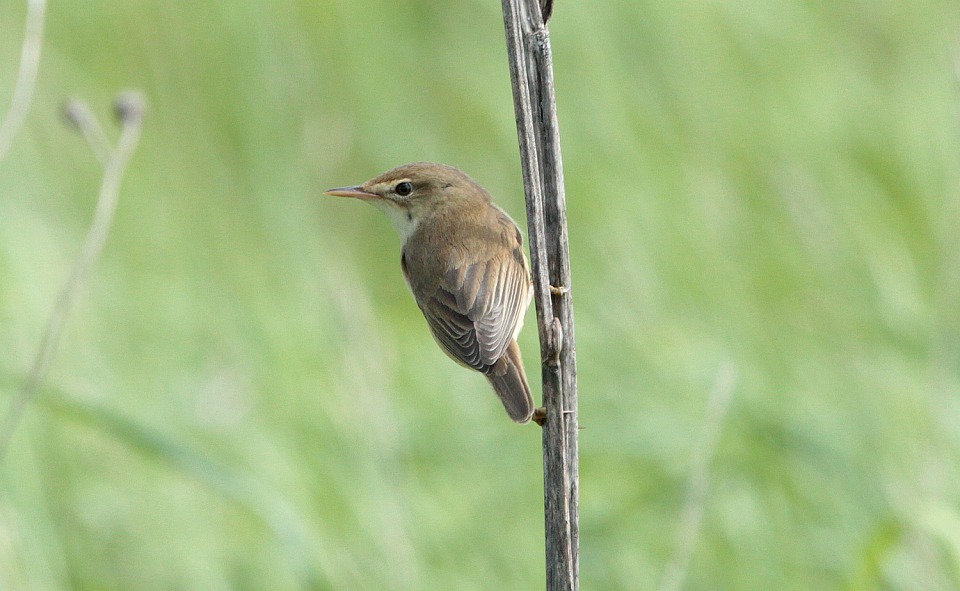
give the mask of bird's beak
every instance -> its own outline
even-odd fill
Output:
[[[380,198],[380,196],[363,190],[361,186],[349,186],[345,187],[335,188],[325,191],[325,194],[333,196],[344,197],[348,197],[362,199],[373,199]]]

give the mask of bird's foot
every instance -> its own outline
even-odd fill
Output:
[[[541,426],[541,427],[545,424],[547,415],[545,407],[538,407],[534,412],[531,420]]]

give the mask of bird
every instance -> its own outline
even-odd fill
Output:
[[[532,294],[531,276],[520,229],[510,216],[493,202],[489,192],[457,167],[429,162],[415,162],[396,167],[359,185],[327,189],[326,195],[353,198],[373,204],[386,213],[401,238],[401,268],[406,282],[426,320],[432,336],[446,354],[462,366],[478,371],[486,377],[512,421],[523,424],[530,421],[535,409],[517,340]]]

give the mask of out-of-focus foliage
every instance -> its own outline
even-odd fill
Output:
[[[71,317],[48,383],[16,433],[0,471],[0,588],[104,590],[349,589],[536,589],[544,586],[539,429],[511,424],[481,377],[455,366],[435,346],[400,278],[397,237],[381,214],[363,204],[321,197],[322,188],[359,182],[407,160],[435,160],[464,167],[521,220],[523,203],[499,2],[241,0],[221,3],[88,0],[51,3],[36,96],[26,125],[0,168],[0,393],[7,402],[27,373],[49,310],[89,224],[101,170],[86,145],[60,122],[57,108],[69,96],[82,96],[104,113],[118,89],[140,87],[152,103],[142,142],[126,176],[113,233]],[[724,367],[733,371],[732,401],[713,458],[702,523],[686,571],[685,590],[954,590],[960,586],[960,139],[956,61],[960,21],[954,1],[558,2],[551,26],[567,182],[581,393],[582,588],[655,590],[674,554],[692,459],[705,424],[707,396]],[[0,12],[0,114],[9,104],[23,28],[24,2],[5,0]],[[531,315],[521,341],[535,383],[537,343]]]

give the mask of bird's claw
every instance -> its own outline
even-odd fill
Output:
[[[546,407],[539,407],[534,410],[531,420],[536,423],[542,427],[545,423],[547,418]]]

